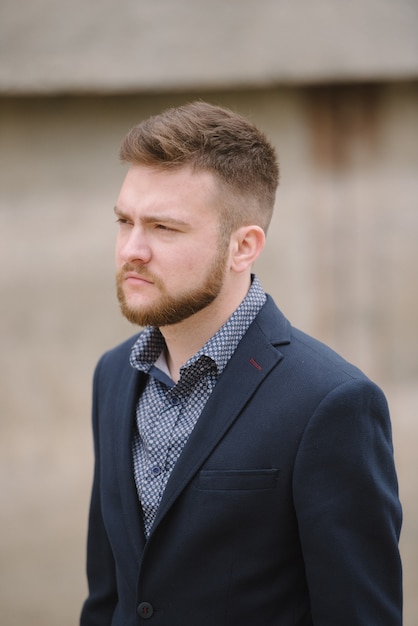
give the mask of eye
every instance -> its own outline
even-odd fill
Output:
[[[155,229],[167,232],[174,232],[177,230],[165,224],[161,224],[159,223],[155,225]]]
[[[116,219],[116,223],[120,225],[125,225],[129,223],[129,221],[125,218],[119,217]]]

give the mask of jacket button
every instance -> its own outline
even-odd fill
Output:
[[[148,602],[142,602],[138,605],[137,610],[137,612],[140,618],[144,619],[148,619],[151,618],[154,612],[153,606]]]

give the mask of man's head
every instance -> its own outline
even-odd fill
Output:
[[[176,324],[202,311],[215,320],[225,320],[239,304],[249,287],[251,267],[263,248],[267,228],[271,218],[278,181],[278,166],[275,152],[262,133],[241,116],[221,108],[199,102],[166,111],[141,123],[130,131],[123,141],[120,154],[122,159],[131,166],[123,183],[115,209],[120,227],[116,247],[118,297],[124,314],[130,321],[142,325],[168,326]]]
[[[279,176],[277,157],[274,149],[261,131],[243,117],[229,110],[203,102],[196,102],[169,109],[140,123],[127,134],[121,146],[120,155],[122,160],[132,165],[143,165],[165,170],[187,167],[196,172],[207,171],[214,175],[218,184],[218,206],[223,233],[227,236],[242,225],[256,224],[266,232],[272,215]]]

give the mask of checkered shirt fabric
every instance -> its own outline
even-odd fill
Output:
[[[252,285],[246,297],[227,321],[199,351],[182,366],[179,380],[176,385],[168,375],[158,368],[155,364],[165,347],[164,337],[156,327],[147,327],[140,335],[132,349],[130,360],[132,367],[149,375],[146,386],[137,403],[136,420],[132,443],[133,466],[135,482],[143,513],[145,536],[149,536],[164,490],[173,469],[218,379],[245,333],[266,300],[266,296],[257,278],[253,276]]]

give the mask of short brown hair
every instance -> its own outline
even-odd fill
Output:
[[[121,161],[136,165],[142,165],[164,169],[190,167],[196,171],[203,170],[211,172],[220,184],[221,212],[222,225],[231,231],[243,225],[255,223],[267,230],[273,210],[279,177],[279,170],[276,152],[263,133],[245,118],[230,110],[199,101],[165,111],[144,121],[130,130],[124,139],[120,151]]]

